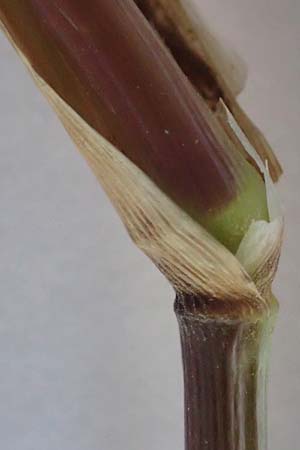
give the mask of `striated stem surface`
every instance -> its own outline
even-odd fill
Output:
[[[241,320],[228,316],[206,314],[210,309],[210,301],[197,297],[178,295],[175,304],[175,310],[178,320],[181,338],[184,375],[185,399],[185,434],[186,450],[267,450],[267,442],[266,392],[268,375],[268,361],[270,342],[275,316],[275,304],[273,313],[266,313],[258,320],[245,319]]]

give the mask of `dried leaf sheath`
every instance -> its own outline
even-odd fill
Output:
[[[72,138],[87,160],[117,209],[134,242],[147,254],[166,276],[178,292],[197,293],[211,298],[222,299],[226,302],[237,302],[239,306],[238,311],[239,317],[244,314],[255,317],[263,313],[268,308],[268,303],[260,295],[251,280],[232,254],[222,246],[165,195],[157,187],[142,171],[90,127],[48,86],[34,73],[35,79],[43,93],[47,96]]]
[[[91,0],[74,2],[70,0],[32,0],[28,1],[2,0],[0,10],[1,18],[16,44],[26,56],[37,73],[86,121],[141,169],[175,202],[209,230],[219,230],[221,221],[224,231],[217,237],[234,251],[252,220],[267,219],[265,189],[260,177],[235,148],[201,97],[197,96],[189,82],[131,0]],[[232,205],[237,198],[249,199],[246,209],[233,206],[223,221],[224,211],[228,205]],[[231,227],[236,222],[236,228],[232,234]]]

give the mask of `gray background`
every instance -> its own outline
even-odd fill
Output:
[[[181,361],[176,321],[172,311],[173,291],[152,265],[130,242],[116,214],[84,162],[76,151],[51,110],[36,88],[4,37],[0,37],[0,136],[0,208],[0,448],[4,450],[168,450],[183,449]],[[286,239],[275,291],[281,301],[281,313],[274,339],[270,396],[270,450],[298,450],[300,401],[300,302],[299,298],[300,154],[298,147],[300,139],[300,28],[300,0],[199,0],[212,24],[230,40],[247,61],[250,73],[247,89],[241,98],[243,104],[268,137],[282,161],[286,174],[279,185],[286,215]]]

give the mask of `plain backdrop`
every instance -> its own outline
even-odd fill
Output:
[[[0,272],[0,449],[8,450],[183,450],[183,423],[182,378],[179,341],[176,320],[172,311],[174,294],[165,280],[147,259],[132,245],[108,200],[41,94],[37,91],[29,76],[5,38],[0,39]],[[281,311],[274,338],[269,402],[270,450],[297,450],[300,431],[300,242],[299,238],[300,216],[300,0],[198,0],[213,26],[243,55],[249,66],[249,81],[240,101],[263,130],[283,163],[285,174],[279,187],[286,216],[286,236],[280,268],[274,289],[281,302]]]

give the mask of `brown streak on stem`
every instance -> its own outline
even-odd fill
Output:
[[[191,45],[186,36],[179,28],[170,11],[166,8],[157,0],[134,0],[147,19],[157,31],[183,71],[196,88],[206,100],[212,109],[215,108],[222,94],[220,87],[217,83],[213,72],[201,54]]]
[[[183,4],[180,0],[134,0],[144,14],[147,19],[156,30],[161,37],[183,71],[206,101],[212,110],[216,109],[219,99],[222,98],[225,102],[241,128],[251,143],[260,155],[263,161],[268,160],[270,172],[274,181],[277,181],[282,173],[282,169],[280,164],[269,144],[259,129],[256,127],[237,102],[232,83],[224,77],[219,62],[202,41],[207,33],[205,29],[202,30],[202,35],[196,30],[185,11]]]

